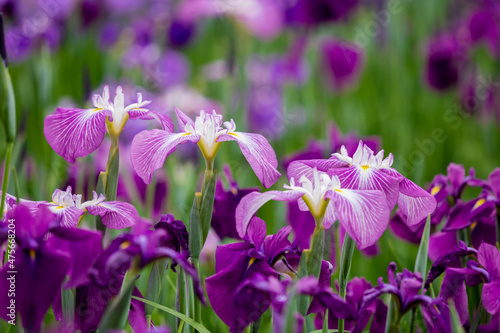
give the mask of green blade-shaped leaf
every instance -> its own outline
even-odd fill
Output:
[[[427,219],[418,252],[415,264],[414,272],[419,272],[424,280],[426,279],[427,273],[428,250],[430,233],[430,214]]]
[[[133,296],[132,298],[153,306],[174,316],[182,320],[194,328],[199,332],[204,333],[210,333],[210,331],[204,327],[204,326],[185,315],[179,312],[169,308],[153,302]]]
[[[192,258],[196,260],[198,259],[202,248],[202,231],[199,211],[198,207],[199,205],[198,203],[201,199],[201,194],[196,192],[191,209],[189,221],[189,247],[191,254]]]
[[[202,234],[202,248],[209,233],[209,231],[211,224],[213,209],[215,193],[216,178],[216,172],[209,174],[205,173],[201,204],[199,211],[200,219]]]

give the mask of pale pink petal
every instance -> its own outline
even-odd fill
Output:
[[[86,109],[57,108],[56,112],[46,117],[44,123],[44,134],[49,144],[56,153],[61,156],[69,163],[74,163],[76,158],[86,156],[96,150],[101,144],[106,133],[105,121],[108,116],[111,118],[111,114],[110,110]]]
[[[389,221],[390,213],[384,194],[380,191],[366,190],[356,190],[343,189],[339,190],[328,191],[325,196],[331,199],[331,203],[335,209],[335,214],[339,221],[349,234],[356,242],[360,250],[372,245],[380,238],[387,227]]]
[[[237,141],[243,154],[259,179],[266,188],[268,188],[274,184],[281,175],[277,169],[278,164],[275,152],[267,140],[263,136],[259,134],[236,132],[220,135],[216,142],[231,141]]]
[[[51,205],[50,208],[56,215],[62,227],[67,227],[76,228],[78,224],[80,217],[85,214],[85,211],[76,207],[57,207]]]
[[[271,200],[284,201],[297,201],[303,194],[297,191],[269,191],[264,193],[256,192],[252,192],[242,198],[236,209],[236,229],[240,237],[244,238],[247,232],[247,229],[251,219],[258,210],[266,203]]]
[[[143,131],[135,136],[132,142],[131,149],[131,160],[135,171],[143,180],[147,184],[151,183],[152,176],[155,171],[163,166],[166,157],[176,150],[178,144],[179,145],[189,141],[197,143],[200,135],[184,133],[172,133],[162,130],[155,129]]]
[[[117,229],[121,229],[135,225],[140,219],[139,215],[137,211],[134,206],[128,203],[116,201],[105,201],[95,205],[91,205],[86,208],[89,214],[93,215],[97,215],[101,216],[102,223],[108,228]]]
[[[410,226],[415,225],[425,219],[429,215],[433,213],[437,205],[436,200],[432,195],[409,180],[404,178],[399,187],[399,191],[398,205],[401,210],[407,217],[407,224]]]
[[[181,129],[183,130],[186,125],[194,123],[193,120],[184,113],[179,109],[176,106],[175,108],[174,107],[175,111],[177,117],[178,123]]]
[[[287,175],[288,179],[294,178],[296,182],[303,176],[312,181],[314,180],[313,173],[313,169],[315,168],[319,171],[329,173],[330,170],[337,168],[342,168],[348,166],[348,164],[335,158],[328,159],[322,159],[300,160],[295,161],[291,162],[287,170]]]
[[[332,203],[328,203],[328,205],[326,209],[323,221],[323,225],[325,229],[329,229],[337,219],[336,215],[335,214],[335,208],[333,204]]]

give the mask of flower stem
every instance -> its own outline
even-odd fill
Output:
[[[396,298],[395,296],[391,296],[391,299],[389,303],[387,315],[385,332],[388,333],[395,333],[399,332],[399,325],[401,317],[399,312],[398,310],[399,308],[395,300]]]
[[[352,257],[354,252],[355,244],[354,240],[353,240],[346,231],[345,235],[341,255],[340,269],[339,276],[339,295],[344,299],[345,299],[347,283],[351,267],[352,261]],[[338,333],[344,333],[344,320],[339,318],[338,325]]]
[[[310,250],[304,250],[308,251],[306,256],[307,272],[308,275],[312,275],[318,278],[320,274],[323,257],[324,253],[325,237],[325,228],[321,225],[320,227],[316,226],[312,236],[311,241]]]
[[[258,317],[260,318],[258,319],[251,324],[250,333],[258,333],[259,331],[260,326],[262,317]]]
[[[0,211],[3,217],[6,196],[9,177],[10,166],[12,158],[14,143],[10,141],[7,145],[6,154],[6,158],[4,168],[4,174],[2,184],[2,193],[0,207]]]

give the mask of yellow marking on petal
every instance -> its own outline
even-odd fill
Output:
[[[442,187],[439,185],[434,186],[431,190],[430,193],[430,194],[434,196],[436,194],[440,191]]]
[[[436,310],[439,315],[440,313],[440,312],[437,306],[435,305],[433,305]]]
[[[365,170],[369,169],[369,166],[367,165],[361,165],[360,167],[364,170],[362,171],[367,171]]]
[[[60,209],[64,208],[64,206],[57,206],[56,209]]]
[[[232,135],[236,137],[240,137],[235,133],[230,132],[226,134]]]
[[[472,232],[472,230],[475,230],[473,229],[477,226],[477,222],[473,222],[470,227]]]
[[[250,260],[247,268],[251,266],[255,261],[257,258],[253,257],[250,259]]]
[[[182,134],[182,136],[187,136],[193,134],[191,133],[186,133]]]
[[[32,250],[29,250],[30,257],[33,262],[36,258],[36,251],[31,249]]]
[[[484,204],[486,200],[483,198],[481,199],[479,199],[475,204],[472,209],[473,210],[479,207]]]
[[[103,108],[96,108],[92,111],[95,112],[97,112],[103,110]]]
[[[131,245],[130,241],[124,241],[124,242],[120,244],[119,248],[121,249],[119,250],[123,250],[127,248]]]
[[[230,190],[232,194],[236,196],[238,194],[238,190],[235,188],[233,188]]]
[[[334,191],[341,193],[343,193],[343,191],[339,189],[334,189]]]

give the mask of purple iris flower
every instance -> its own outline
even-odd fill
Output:
[[[287,191],[270,191],[262,193],[253,192],[243,198],[237,208],[236,213],[236,228],[240,237],[244,237],[250,220],[260,207],[270,200],[287,201],[298,201],[301,210],[309,210],[316,220],[322,219],[323,226],[327,229],[338,219],[340,223],[357,243],[359,249],[363,249],[375,243],[386,229],[390,215],[390,211],[383,192],[376,190],[367,190],[349,189],[341,186],[341,180],[337,175],[330,176],[325,172],[320,171],[307,165],[310,162],[318,164],[329,160],[294,161],[287,170],[290,184],[284,186]]]
[[[233,178],[229,166],[225,164],[224,169],[224,174],[229,187],[225,188],[221,179],[217,180],[215,191],[214,204],[211,225],[221,240],[226,237],[241,239],[236,230],[236,223],[235,216],[236,208],[243,197],[252,192],[255,192],[261,190],[257,187],[245,188],[241,189]]]
[[[55,113],[46,117],[44,124],[44,134],[51,147],[69,163],[74,163],[76,158],[86,156],[94,151],[101,145],[107,130],[109,135],[117,139],[128,119],[157,119],[164,129],[173,131],[173,124],[168,116],[144,108],[151,101],[143,101],[141,92],[137,94],[137,102],[125,106],[123,90],[121,86],[117,86],[115,100],[110,102],[109,86],[104,86],[103,96],[93,95],[93,102],[94,108],[87,109],[67,108],[57,108]]]
[[[82,195],[78,194],[72,194],[72,189],[69,185],[65,191],[56,189],[52,196],[52,202],[23,200],[22,203],[30,207],[37,207],[40,205],[46,205],[52,212],[56,214],[58,220],[63,227],[76,228],[83,215],[87,212],[92,215],[97,215],[101,216],[103,224],[108,228],[117,229],[121,229],[133,226],[139,219],[139,215],[135,207],[128,203],[117,201],[106,201],[103,194],[98,195],[93,190],[93,199],[82,203]],[[12,199],[16,199],[9,195],[8,195]]]
[[[25,330],[29,332],[36,332],[40,330],[41,323],[48,309],[60,290],[66,275],[71,276],[64,288],[71,288],[86,281],[87,272],[91,264],[86,261],[87,257],[92,257],[101,250],[101,233],[79,229],[61,227],[57,221],[56,216],[43,204],[33,213],[29,207],[19,204],[6,214],[5,222],[14,224],[13,233],[9,231],[8,235],[15,235],[15,239],[9,237],[9,247],[16,251],[13,259],[5,264],[0,271],[0,286],[2,290],[8,291],[13,278],[15,279],[15,297],[9,297],[7,292],[0,296],[1,309],[0,316],[7,321],[16,318],[16,311],[20,313]],[[16,300],[14,310],[7,308],[12,305],[12,300]]]
[[[487,312],[495,316],[500,315],[500,253],[496,247],[486,243],[482,243],[477,252],[477,262],[473,260],[468,261],[466,268],[457,268],[447,267],[441,288],[440,295],[443,299],[453,299],[462,323],[466,321],[468,317],[466,285],[473,287],[483,283],[481,298],[483,305]],[[430,271],[428,281],[432,281],[432,278],[437,278],[438,273],[442,273],[443,269],[437,270],[432,276]],[[457,250],[447,255],[451,256],[459,254]],[[471,251],[470,255],[476,256],[475,251]]]
[[[312,26],[324,23],[333,22],[347,17],[358,5],[359,0],[299,0],[294,2],[292,6],[286,10],[286,15],[287,23],[294,25],[301,25]]]
[[[392,168],[393,158],[392,153],[384,160],[384,152],[382,149],[377,155],[366,145],[361,140],[357,149],[351,158],[344,146],[341,149],[341,153],[334,153],[330,159],[326,160],[318,160],[304,161],[295,168],[299,172],[309,169],[313,166],[322,171],[326,172],[330,175],[337,176],[340,181],[341,188],[360,190],[380,190],[385,194],[388,208],[392,210],[396,203],[407,218],[406,223],[411,226],[417,224],[434,211],[436,207],[436,201],[434,197]],[[346,228],[349,234],[351,235],[349,228]]]
[[[359,77],[361,72],[364,60],[364,54],[362,49],[354,45],[344,41],[340,41],[332,39],[323,40],[321,47],[323,66],[328,76],[329,83],[334,90],[340,91],[352,86]]]
[[[422,287],[422,278],[420,273],[413,273],[405,269],[400,273],[394,274],[396,269],[396,264],[392,262],[388,268],[388,275],[389,283],[384,283],[382,278],[379,278],[378,286],[368,290],[364,293],[362,301],[358,311],[360,317],[371,314],[367,308],[383,294],[390,294],[394,296],[395,304],[398,308],[398,313],[402,316],[416,306],[420,305],[428,331],[431,332],[451,332],[449,310],[447,305],[441,298],[433,299],[427,295],[420,294]],[[363,328],[358,325],[365,320],[359,320],[350,332],[361,332]]]
[[[196,25],[190,22],[185,22],[181,20],[173,20],[170,24],[167,34],[169,44],[174,47],[182,47],[188,44],[192,39],[196,29]]]
[[[162,167],[167,156],[176,150],[177,146],[189,141],[198,144],[209,167],[213,167],[213,160],[222,142],[227,141],[237,141],[243,154],[259,179],[265,187],[270,187],[281,175],[276,169],[278,164],[274,151],[267,140],[262,135],[250,133],[237,132],[234,121],[222,123],[222,116],[214,112],[211,114],[201,111],[194,121],[176,107],[177,120],[183,132],[177,133],[167,129],[161,130],[155,129],[141,132],[133,139],[131,150],[131,157],[134,168],[139,176],[149,185],[154,171]]]
[[[427,53],[426,78],[427,81],[431,87],[439,91],[445,90],[457,84],[459,77],[459,68],[464,56],[464,51],[455,37],[455,36],[445,34],[437,37],[430,41]]]
[[[278,278],[278,273],[275,268],[284,266],[288,272],[293,272],[291,265],[283,256],[286,251],[291,251],[291,245],[287,238],[291,230],[290,226],[283,228],[275,235],[266,236],[266,225],[264,221],[256,217],[249,223],[248,234],[244,242],[235,243],[218,246],[216,253],[216,274],[205,280],[206,291],[212,307],[221,320],[229,326],[232,332],[238,332],[252,321],[256,320],[260,315],[256,318],[252,318],[250,313],[246,311],[237,311],[238,307],[234,307],[234,302],[241,303],[235,295],[243,289],[245,280],[252,279],[258,274],[268,277]],[[260,314],[264,312],[270,304],[267,305]]]
[[[172,259],[177,264],[193,279],[195,287],[195,293],[200,300],[205,303],[203,291],[196,269],[188,260],[185,254],[166,246],[177,246],[176,242],[185,243],[181,235],[166,231],[178,227],[178,223],[168,220],[174,217],[167,217],[165,223],[171,223],[175,225],[166,227],[157,225],[155,230],[150,230],[147,224],[141,223],[134,226],[131,233],[122,234],[113,240],[107,249],[103,251],[95,261],[90,271],[90,282],[84,286],[78,287],[76,291],[75,318],[75,328],[85,331],[95,330],[98,326],[105,309],[110,300],[119,293],[126,270],[133,265],[135,270],[141,270],[155,260],[167,257]],[[172,237],[176,238],[174,242],[170,241]]]
[[[331,152],[340,152],[342,146],[346,146],[345,147],[347,151],[356,151],[359,144],[359,140],[363,141],[364,145],[374,151],[378,151],[381,146],[381,139],[376,136],[365,136],[361,138],[356,132],[350,132],[344,135],[340,130],[335,124],[331,124],[329,127],[330,148]]]
[[[486,9],[481,9],[473,13],[469,19],[468,25],[471,41],[474,44],[483,41],[485,42],[490,52],[493,56],[499,56],[499,48],[500,28],[498,20],[500,13],[491,8],[484,8]]]
[[[323,286],[317,285],[322,288],[316,295],[307,313],[318,313],[315,319],[315,326],[319,329],[322,327],[326,308],[328,308],[328,329],[338,329],[338,319],[345,319],[345,328],[351,330],[355,325],[358,319],[364,322],[357,324],[361,329],[365,328],[373,314],[372,325],[371,323],[370,332],[380,332],[385,330],[385,323],[387,311],[387,307],[382,300],[378,299],[365,310],[370,314],[358,317],[358,311],[362,303],[364,293],[368,290],[372,289],[372,285],[363,278],[356,277],[347,283],[346,294],[346,299],[344,300],[330,289],[330,284]]]

